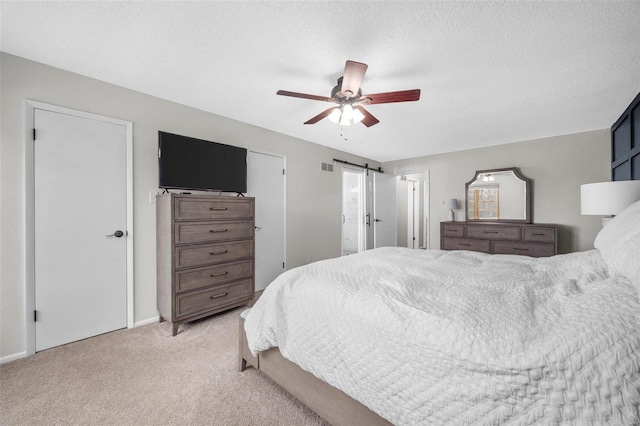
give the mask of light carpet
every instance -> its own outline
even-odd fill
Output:
[[[0,424],[7,425],[301,425],[326,426],[324,421],[264,375],[251,367],[242,373],[238,369],[238,322],[241,308],[182,326],[177,336],[171,336],[169,323],[165,322],[114,332],[40,352],[32,356],[0,366]]]

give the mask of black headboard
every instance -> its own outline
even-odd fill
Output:
[[[617,121],[611,127],[611,181],[640,180],[640,92]]]

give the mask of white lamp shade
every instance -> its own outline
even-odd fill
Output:
[[[458,204],[457,199],[449,199],[445,201],[445,207],[448,209],[458,209]]]
[[[339,123],[341,114],[339,107],[337,107],[333,109],[333,111],[329,114],[328,118],[333,122],[337,124]]]
[[[581,185],[581,215],[600,215],[605,216],[612,215],[616,215],[627,207],[640,199],[640,181],[617,181],[613,182],[604,182],[587,184]]]
[[[353,112],[353,119],[354,123],[359,122],[361,122],[364,118],[365,117],[360,110],[356,109],[354,109]]]

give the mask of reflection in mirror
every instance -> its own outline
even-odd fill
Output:
[[[530,181],[519,173],[516,168],[477,171],[473,179],[466,184],[466,221],[494,221],[530,222]]]

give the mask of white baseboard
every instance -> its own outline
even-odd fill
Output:
[[[24,358],[27,356],[26,350],[22,352],[10,355],[4,357],[0,357],[0,365],[19,359]],[[160,317],[156,316],[151,318],[140,321],[134,323],[134,328],[137,327],[146,325],[158,322]]]
[[[19,359],[24,358],[27,356],[26,350],[22,352],[10,355],[4,357],[0,357],[0,365]],[[142,326],[158,322],[160,317],[156,316],[151,318],[140,321],[134,323],[134,327]]]
[[[137,327],[146,325],[159,322],[160,317],[158,316],[156,316],[151,318],[140,321],[134,323],[134,328]]]
[[[0,358],[0,365],[26,357],[27,355],[26,351],[24,351],[19,353],[10,355],[3,357]]]

